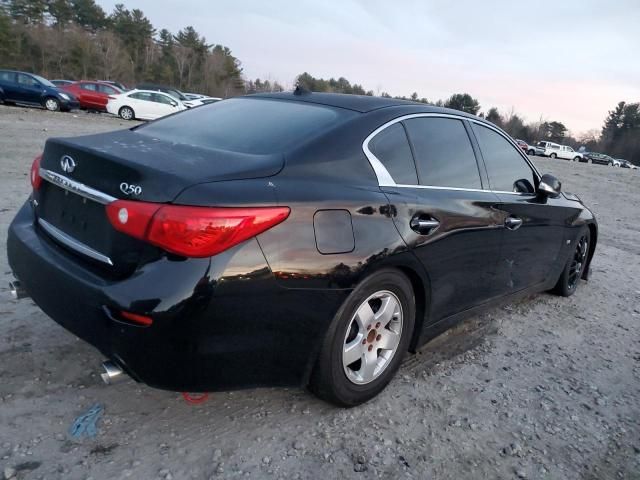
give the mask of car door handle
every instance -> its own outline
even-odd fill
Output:
[[[415,231],[420,234],[426,235],[432,233],[440,225],[439,221],[431,217],[427,217],[422,215],[415,215],[411,220],[410,225],[411,229]]]
[[[511,217],[506,218],[504,223],[506,228],[514,231],[521,227],[522,223],[523,225],[523,221],[521,218],[515,217],[509,216]]]

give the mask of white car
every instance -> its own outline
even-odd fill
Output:
[[[547,156],[553,159],[558,158],[576,161],[581,161],[585,156],[581,153],[575,151],[571,146],[562,145],[552,142],[544,141],[540,141],[537,146],[544,149],[544,156]]]
[[[122,94],[110,96],[106,108],[109,113],[117,115],[126,120],[153,120],[188,108],[184,104],[170,95],[159,91],[141,90],[132,90]]]

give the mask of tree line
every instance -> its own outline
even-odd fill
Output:
[[[144,81],[150,81],[173,85],[185,91],[196,91],[215,96],[227,97],[244,93],[245,87],[241,64],[228,47],[210,43],[190,25],[174,34],[166,29],[157,30],[139,8],[130,10],[119,3],[109,15],[93,0],[0,0],[0,63],[2,67],[35,72],[47,78],[98,79],[116,80],[132,85]]]
[[[225,98],[247,93],[284,91],[284,87],[276,81],[245,79],[241,63],[226,46],[209,42],[190,25],[174,33],[166,29],[157,30],[141,10],[128,8],[119,3],[110,14],[92,0],[0,0],[0,67],[35,72],[47,78],[118,80],[131,86],[144,81],[171,85],[185,91],[192,91]],[[480,102],[468,93],[456,93],[446,99],[430,100],[415,92],[410,95],[393,97],[459,110],[486,118],[514,137],[530,141],[547,140],[578,147],[584,145],[590,150],[599,151],[640,163],[640,104],[620,102],[610,113],[600,131],[593,130],[577,138],[573,137],[562,122],[541,120],[527,123],[516,112],[500,112],[494,107],[482,112]],[[322,79],[305,72],[296,77],[295,83],[312,91],[376,96],[374,91],[343,77]],[[392,97],[386,91],[376,93],[382,97]]]

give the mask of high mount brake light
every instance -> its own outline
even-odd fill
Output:
[[[37,191],[41,187],[42,179],[39,174],[40,164],[42,157],[42,153],[33,160],[30,172],[30,180],[33,190]]]
[[[285,220],[291,211],[288,207],[202,207],[171,205],[123,200],[118,200],[106,206],[107,215],[113,227],[119,231],[150,243],[172,253],[187,257],[209,257],[222,252],[269,229]]]

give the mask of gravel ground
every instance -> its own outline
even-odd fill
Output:
[[[395,380],[380,396],[362,407],[339,410],[298,389],[266,389],[213,393],[207,403],[195,407],[185,403],[177,393],[159,391],[128,381],[107,388],[98,377],[101,355],[50,320],[30,300],[13,301],[6,286],[11,277],[5,253],[6,228],[30,190],[28,174],[32,158],[42,150],[46,137],[106,131],[132,125],[106,115],[51,113],[39,110],[0,106],[0,272],[0,477],[66,479],[301,478],[465,478],[640,479],[640,171],[536,158],[539,169],[559,176],[566,190],[576,193],[594,210],[600,224],[600,236],[591,278],[569,299],[543,294],[474,317],[426,345],[418,354],[408,357]],[[97,403],[105,406],[96,437],[76,441],[67,433],[75,418]]]

